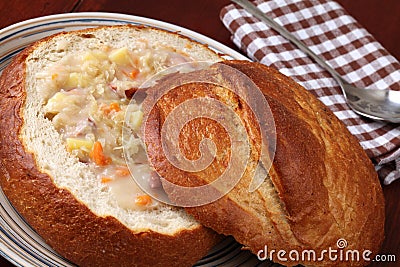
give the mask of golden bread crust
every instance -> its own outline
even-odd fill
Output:
[[[326,256],[323,261],[307,260],[282,261],[274,254],[272,259],[285,265],[294,265],[299,264],[325,266],[361,266],[367,264],[362,258],[362,252],[366,250],[372,251],[371,259],[378,251],[384,236],[384,201],[381,187],[372,163],[354,136],[350,134],[343,123],[314,96],[291,79],[262,64],[245,61],[224,61],[223,63],[247,75],[259,88],[268,102],[274,118],[276,130],[276,151],[272,167],[269,171],[269,177],[254,193],[249,193],[248,188],[250,182],[249,171],[252,165],[247,166],[247,171],[233,190],[217,201],[203,206],[187,208],[187,211],[203,224],[222,234],[231,235],[255,254],[267,246],[269,250],[301,251],[313,249],[318,256],[323,250],[338,249],[337,241],[344,238],[347,242],[346,249],[360,251],[360,261],[332,261]],[[166,117],[182,98],[195,96],[190,91],[197,91],[195,84],[179,86],[181,91],[176,97],[169,97],[158,102],[149,117],[149,126],[145,137],[149,158],[156,170],[160,172],[164,178],[179,185],[192,186],[208,183],[217,177],[226,164],[223,160],[216,161],[213,171],[192,173],[186,173],[169,164],[163,153],[160,137],[160,130]],[[251,141],[251,157],[257,159],[259,134],[249,131],[256,123],[244,107],[236,111],[246,124]],[[200,83],[196,85],[209,97],[222,99],[225,103],[238,102],[229,95],[214,95],[220,86],[209,86],[208,91],[203,90],[204,84]],[[206,137],[201,131],[193,132],[182,130],[179,142],[188,142]],[[188,158],[198,155],[198,150],[184,152]],[[226,139],[217,138],[213,140],[218,144]],[[174,192],[166,189],[168,194],[174,199]],[[206,126],[198,122],[193,128]]]

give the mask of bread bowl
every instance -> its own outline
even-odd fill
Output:
[[[105,157],[103,162],[89,153],[95,148],[112,153],[113,147],[105,147],[105,135],[114,135],[121,128],[117,113],[124,108],[119,100],[124,99],[133,79],[125,79],[124,71],[133,76],[138,75],[135,65],[143,75],[142,80],[153,73],[155,64],[161,69],[182,60],[221,60],[220,56],[206,47],[178,34],[141,26],[111,26],[57,34],[34,43],[17,56],[3,72],[0,80],[1,132],[0,143],[1,173],[0,177],[2,189],[14,206],[37,232],[61,255],[81,266],[190,266],[203,256],[220,239],[216,233],[202,226],[183,210],[150,201],[153,205],[146,206],[147,198],[126,204],[126,199],[117,198],[127,185],[133,186],[126,178],[122,185],[108,186],[105,172],[98,171],[98,167],[110,161],[121,163],[118,153]],[[113,95],[111,99],[101,99],[99,103],[80,96],[74,89],[91,87],[99,97],[107,89]],[[98,108],[95,118],[83,120],[79,108],[83,109],[88,105],[105,104]],[[101,129],[103,137],[98,136],[85,138],[94,133],[91,129],[97,122],[96,128]],[[113,168],[113,174],[126,171]],[[98,165],[90,168],[88,161]],[[131,58],[137,58],[138,62],[131,62]],[[71,121],[75,131],[69,128]],[[159,64],[169,61],[165,66]]]
[[[177,139],[161,134],[167,120],[183,102],[200,97],[213,98],[233,107],[247,129],[248,143],[250,147],[250,160],[243,175],[231,191],[221,187],[217,191],[225,190],[218,200],[200,205],[188,205],[185,209],[203,224],[224,235],[232,235],[236,240],[263,260],[269,258],[284,265],[329,266],[363,266],[368,264],[378,252],[384,236],[384,201],[381,187],[374,166],[356,139],[339,119],[314,96],[291,79],[262,64],[246,61],[225,61],[212,65],[209,69],[190,74],[200,82],[174,84],[175,80],[186,79],[187,75],[176,74],[158,85],[148,95],[157,101],[144,102],[146,121],[143,132],[149,159],[154,168],[159,172],[168,195],[177,202],[190,196],[175,186],[198,187],[213,183],[229,165],[225,155],[232,152],[229,136],[224,135],[224,129],[215,127],[213,122],[198,117],[190,121],[190,127],[182,128]],[[256,131],[258,123],[252,115],[247,100],[228,93],[230,87],[248,86],[253,81],[269,104],[276,129],[276,155],[268,154],[273,163],[261,185],[253,193],[249,188],[257,161],[263,160],[259,155],[262,149],[260,133]],[[181,147],[182,155],[173,157],[181,161],[186,158],[195,161],[201,157],[200,140],[211,138],[218,148],[213,162],[206,168],[199,168],[196,172],[184,170],[168,158],[169,146]],[[209,77],[218,72],[218,82],[205,83],[201,77]],[[174,88],[166,94],[158,95],[159,90],[165,87]],[[242,81],[238,73],[246,75],[251,81]],[[258,101],[249,95],[250,101]],[[196,89],[201,90],[203,94],[196,93]],[[271,145],[266,141],[265,146]]]
[[[40,42],[22,53],[3,74],[1,81],[1,105],[3,109],[1,136],[1,184],[7,195],[16,207],[45,239],[64,256],[81,265],[157,265],[191,265],[219,239],[216,233],[201,226],[190,218],[186,218],[195,225],[194,229],[184,230],[174,236],[149,232],[135,236],[119,222],[109,217],[105,219],[84,208],[67,189],[54,187],[46,171],[38,170],[36,150],[48,142],[42,138],[35,149],[27,149],[21,131],[25,116],[32,120],[36,120],[36,113],[21,115],[20,111],[25,109],[27,95],[24,90],[26,71],[26,59],[33,59],[31,53],[41,45],[46,52],[52,53],[69,44],[64,42],[60,44],[52,43],[51,38]],[[311,136],[308,140],[305,136],[311,132],[306,131],[302,134],[298,129],[306,126],[318,132],[332,121],[331,129],[335,129],[349,147],[356,146],[349,156],[356,155],[357,167],[364,165],[353,178],[340,171],[342,179],[350,179],[342,185],[353,186],[364,193],[354,194],[365,204],[372,204],[373,208],[367,212],[362,206],[354,208],[358,214],[375,214],[374,224],[370,217],[365,221],[372,223],[366,226],[368,245],[375,253],[382,239],[383,231],[383,202],[379,184],[368,160],[340,123],[308,94],[303,92],[289,79],[271,70],[243,62],[226,62],[250,76],[260,85],[276,114],[283,111],[286,116],[277,116],[278,136],[284,141],[286,127],[293,127],[294,131],[291,139],[292,145],[280,147],[277,153],[281,160],[277,160],[274,168],[284,171],[288,156],[292,153],[302,166],[316,157],[313,152],[318,151],[303,146],[304,140],[311,143],[316,140]],[[260,234],[259,221],[247,213],[236,212],[238,207],[230,202],[231,194],[213,204],[186,210],[205,225],[212,227],[220,233],[230,234],[256,254],[266,245],[271,247],[274,241],[284,244],[275,248],[292,249],[305,249],[286,237],[281,238],[281,228],[271,235],[262,234],[259,243],[248,242],[242,231]],[[44,119],[54,122],[54,117],[59,122],[57,127],[63,128],[63,120],[55,117],[57,106],[48,103],[56,103],[68,94],[60,95],[56,93],[47,95],[40,111]],[[313,195],[320,187],[301,189],[293,186],[293,198],[289,200],[296,212],[312,212],[303,205],[294,205],[300,203],[302,192]],[[303,223],[288,221],[291,223],[273,223],[274,226],[295,229],[298,235],[306,240],[309,236],[301,230]],[[195,45],[191,42],[187,48],[193,45],[201,51],[193,51],[194,55],[205,53],[200,59],[220,60],[219,56],[204,47]],[[73,33],[78,35],[70,44],[75,44],[82,40],[94,38],[92,30]],[[92,146],[96,143],[90,144],[68,139],[63,143],[67,148]],[[306,218],[317,221],[317,226],[312,229],[318,232],[326,222],[316,214],[307,214]],[[110,50],[117,61],[126,51],[124,45],[122,50]],[[287,173],[282,176],[289,186],[296,181],[293,175]],[[112,113],[118,108],[111,104],[103,108],[104,113]],[[344,195],[348,196],[352,195],[352,190],[335,188],[332,192],[337,193],[344,191]],[[345,159],[341,158],[336,162],[330,159],[328,163],[335,166],[334,170],[341,170],[337,165]],[[83,78],[73,73],[69,82],[73,84]],[[272,84],[283,90],[281,95],[270,86],[263,87],[263,84]],[[309,102],[310,108],[295,110],[296,106]],[[321,245],[321,249],[328,245],[333,245],[337,236],[331,236],[330,242]],[[299,185],[308,186],[315,177],[305,176],[308,182]],[[88,154],[80,155],[78,150],[76,156],[86,162]],[[307,203],[315,204],[317,197],[306,198]],[[50,151],[55,159],[60,155],[60,150]],[[117,91],[124,87],[119,84],[109,85]],[[292,195],[284,193],[281,196],[284,202]],[[140,32],[148,29],[127,27],[131,30]],[[287,210],[277,214],[285,220]],[[349,238],[348,242],[360,244],[359,240]],[[374,193],[374,199],[364,199],[370,193]],[[323,114],[318,117],[311,117],[313,112]],[[312,265],[329,265],[329,262],[320,264],[313,261]],[[281,175],[277,175],[275,182],[279,185]],[[340,207],[341,200],[336,199],[335,206]],[[187,215],[181,211],[177,213],[185,219]],[[298,262],[280,262],[285,265],[291,265]],[[324,236],[317,233],[313,241]],[[43,135],[41,128],[37,130],[36,135]],[[151,29],[157,32],[157,42],[161,33],[157,30]],[[355,224],[351,224],[351,231],[355,229]],[[289,149],[289,153],[283,153],[284,149]],[[365,187],[359,185],[363,182],[367,183]],[[49,226],[50,221],[58,222]],[[295,100],[292,92],[297,92]],[[316,123],[321,118],[321,126]],[[95,180],[101,184],[102,178]],[[70,215],[60,218],[60,214]],[[64,39],[65,35],[61,33],[60,38]],[[49,61],[58,62],[51,57]],[[241,220],[248,224],[239,224]],[[43,71],[38,74],[43,78]],[[364,173],[366,180],[361,180]],[[344,169],[349,170],[348,163]],[[305,151],[309,155],[303,157]],[[309,115],[306,120],[304,113]],[[218,211],[228,211],[222,214]],[[87,227],[81,227],[83,222]],[[174,222],[179,218],[173,217]],[[52,167],[46,165],[45,169]]]

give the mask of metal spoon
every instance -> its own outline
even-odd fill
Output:
[[[267,16],[260,10],[250,2],[246,0],[231,0],[239,5],[254,16],[264,22],[294,44],[301,50],[309,56],[314,59],[315,62],[328,71],[339,84],[347,101],[348,104],[353,111],[363,116],[376,120],[382,120],[395,123],[400,123],[400,91],[397,91],[386,89],[379,90],[375,89],[357,88],[347,82],[330,66],[321,58],[318,56],[303,43],[283,27],[277,23],[271,18]]]

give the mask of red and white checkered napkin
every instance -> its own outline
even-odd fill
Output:
[[[351,133],[357,137],[369,156],[374,161],[377,170],[383,182],[388,184],[400,177],[400,125],[377,122],[363,118],[356,114],[347,106],[339,86],[328,72],[315,63],[306,55],[268,26],[248,13],[237,5],[232,4],[222,8],[220,16],[222,21],[232,34],[234,43],[252,59],[276,68],[286,75],[291,77],[314,94],[327,106],[346,124]],[[306,44],[317,54],[321,56],[347,80],[357,86],[380,89],[387,88],[400,91],[400,63],[392,56],[352,17],[336,2],[328,0],[272,0],[258,0],[254,3],[265,13],[274,19]]]

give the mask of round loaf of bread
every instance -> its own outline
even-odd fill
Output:
[[[172,112],[184,102],[200,96],[216,99],[235,110],[247,130],[250,159],[242,176],[234,188],[223,197],[211,203],[194,207],[187,207],[186,210],[202,223],[220,233],[232,236],[261,259],[270,258],[274,261],[291,266],[299,264],[310,266],[362,266],[367,264],[379,250],[384,236],[384,200],[381,187],[373,165],[355,137],[351,135],[343,123],[314,96],[291,79],[262,64],[245,61],[224,61],[209,68],[219,70],[224,65],[232,68],[220,72],[219,84],[203,82],[186,83],[175,87],[174,92],[159,98],[148,114],[145,140],[150,161],[164,179],[178,186],[196,187],[212,183],[228,166],[231,158],[224,156],[232,152],[230,140],[214,122],[199,119],[190,121],[190,126],[181,129],[176,147],[180,147],[187,159],[195,160],[199,158],[199,145],[203,139],[212,139],[218,152],[208,168],[193,172],[180,169],[169,161],[163,148],[164,143],[173,142],[163,138],[162,128]],[[257,124],[243,99],[227,92],[226,88],[238,86],[241,82],[235,76],[235,71],[245,74],[259,89],[267,101],[273,116],[276,133],[275,155],[270,155],[273,163],[263,183],[253,193],[249,189],[256,162],[262,149]],[[174,187],[165,187],[170,197],[177,200],[181,197]],[[200,71],[192,76],[206,82],[208,71]],[[182,74],[170,77],[175,81],[181,79]],[[248,93],[250,101],[259,101],[252,98],[252,93]],[[213,135],[209,135],[210,129],[214,129]]]
[[[14,206],[32,227],[43,237],[45,241],[64,257],[81,266],[190,266],[206,254],[209,250],[220,238],[215,232],[201,225],[181,208],[177,208],[160,203],[156,209],[140,210],[126,209],[116,205],[110,190],[106,190],[89,166],[67,150],[60,133],[55,128],[44,107],[51,96],[42,74],[50,67],[69,56],[73,63],[77,54],[106,47],[138,49],[135,45],[140,41],[153,49],[160,45],[169,51],[182,50],[195,61],[217,61],[221,59],[219,55],[205,46],[178,34],[152,28],[136,26],[111,26],[57,34],[37,42],[21,52],[3,72],[0,81],[0,105],[2,115],[0,119],[0,178],[2,189]],[[53,73],[51,78],[56,78],[61,73]],[[64,69],[61,62],[57,67]]]

